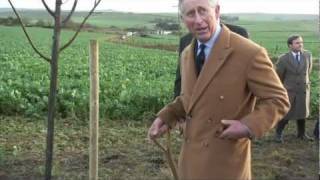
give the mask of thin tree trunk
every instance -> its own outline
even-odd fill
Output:
[[[47,136],[46,161],[45,178],[47,180],[51,180],[52,162],[53,151],[54,129],[54,122],[55,108],[56,100],[57,88],[58,66],[59,51],[60,45],[61,20],[61,7],[62,3],[61,0],[56,0],[55,21],[52,50],[51,59],[50,89],[48,107],[48,115]]]
[[[55,24],[54,28],[53,41],[51,55],[51,59],[42,54],[34,45],[26,30],[18,13],[10,0],[8,1],[12,8],[19,21],[24,32],[28,40],[34,51],[44,59],[50,63],[50,68],[51,72],[50,77],[50,89],[48,107],[47,135],[46,160],[45,179],[50,180],[51,178],[53,150],[54,130],[54,121],[56,98],[57,91],[58,71],[58,61],[60,52],[69,46],[76,38],[86,21],[101,1],[102,0],[95,0],[94,5],[87,15],[83,20],[79,27],[71,39],[64,45],[60,49],[60,43],[61,23],[62,25],[61,16],[61,12],[62,0],[56,0],[55,11],[52,11],[44,0],[42,2],[48,12],[54,19]],[[66,23],[72,15],[74,13],[78,0],[75,0],[72,9],[67,17],[63,22]]]

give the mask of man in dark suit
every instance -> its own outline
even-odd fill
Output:
[[[290,110],[286,116],[278,124],[276,130],[276,141],[281,143],[283,140],[283,131],[287,123],[291,120],[296,120],[297,124],[297,138],[304,140],[312,140],[312,138],[308,136],[305,131],[305,120],[309,115],[310,93],[310,80],[309,76],[311,72],[312,68],[312,57],[311,53],[303,49],[303,38],[299,35],[293,35],[288,38],[287,43],[290,51],[280,56],[278,61],[276,65],[276,69],[278,74],[288,93],[289,98],[291,106]]]
[[[176,77],[174,85],[174,98],[178,96],[179,96],[181,89],[181,83],[180,64],[180,55],[184,48],[189,45],[193,38],[193,37],[192,33],[188,33],[181,38],[179,44],[179,54],[178,63],[176,71]],[[231,31],[242,36],[246,38],[249,38],[249,35],[246,29],[237,25],[225,24]]]

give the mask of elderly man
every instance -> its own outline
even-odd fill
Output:
[[[286,91],[281,83],[265,50],[261,47],[249,40],[231,32],[226,26],[220,24],[220,6],[216,0],[180,0],[179,5],[182,16],[183,22],[195,38],[184,50],[181,55],[181,93],[173,102],[165,106],[158,114],[150,128],[148,134],[149,138],[153,139],[158,137],[174,126],[179,119],[185,119],[184,139],[179,159],[178,170],[179,178],[183,180],[188,179],[246,180],[251,179],[251,138],[260,137],[274,126],[287,112],[289,108],[289,103]]]

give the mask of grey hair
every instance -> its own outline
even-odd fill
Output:
[[[209,3],[211,7],[215,7],[218,3],[219,0],[208,0]],[[179,4],[178,5],[180,13],[181,12],[183,12],[182,4],[184,0],[179,0]]]

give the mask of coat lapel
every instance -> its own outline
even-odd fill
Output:
[[[300,61],[300,65],[298,66],[298,70],[296,71],[300,72],[304,70],[307,63],[306,61],[305,54],[303,53],[301,53],[300,59],[301,57]]]
[[[218,39],[212,50],[208,57],[208,59],[205,63],[200,74],[199,74],[198,78],[195,83],[190,101],[187,112],[188,113],[190,112],[193,106],[201,96],[204,91],[214,77],[221,68],[227,59],[230,54],[231,54],[233,49],[230,46],[230,30],[228,30],[223,24],[222,26],[222,30]]]
[[[186,52],[188,53],[183,57],[183,58],[185,62],[185,68],[184,66],[185,71],[187,74],[187,79],[184,80],[187,81],[188,81],[188,88],[193,88],[196,83],[197,79],[197,75],[195,65],[195,56],[196,52],[195,51],[196,45],[196,41],[197,40],[193,39],[189,46],[190,46],[190,50]]]
[[[295,58],[291,52],[288,52],[289,61],[288,62],[290,66],[291,66],[293,70],[297,71],[299,65],[297,63],[295,59]]]
[[[195,64],[195,54],[194,49],[196,40],[194,38],[192,41],[185,49],[181,54],[181,80],[181,94],[179,95],[183,95],[183,102],[185,110],[188,108],[195,84],[196,84],[197,78]]]

